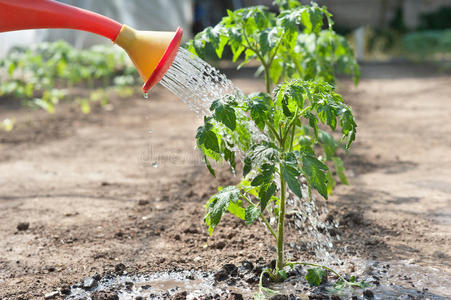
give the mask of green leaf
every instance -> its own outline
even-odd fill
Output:
[[[255,177],[251,183],[252,186],[259,186],[263,184],[267,184],[272,181],[273,175],[275,171],[275,166],[267,163],[261,166],[261,173]]]
[[[323,14],[321,10],[317,5],[316,3],[312,3],[312,6],[304,9],[301,14],[301,20],[303,24],[305,27],[304,32],[308,34],[309,33],[313,33],[311,32],[318,34],[323,24]]]
[[[208,212],[205,218],[205,222],[209,227],[209,232],[211,236],[216,226],[220,221],[224,212],[228,209],[231,202],[238,203],[240,196],[240,190],[234,186],[228,186],[219,191],[219,192],[211,197],[207,203],[208,208]]]
[[[259,217],[261,212],[259,208],[257,206],[253,205],[250,205],[246,208],[245,213],[245,224],[247,225],[251,224],[256,221]]]
[[[250,111],[250,115],[256,124],[259,129],[263,131],[265,127],[265,123],[267,119],[267,114],[270,109],[270,106],[272,101],[269,95],[262,93],[260,93],[255,96],[251,96],[248,100],[247,104]]]
[[[278,83],[280,78],[282,74],[284,69],[283,65],[283,61],[279,59],[274,59],[271,65],[269,72],[273,83],[276,84]]]
[[[329,169],[326,173],[327,183],[327,191],[328,195],[331,195],[334,187],[335,187],[336,183],[335,179],[334,179],[331,171]]]
[[[231,130],[234,131],[236,127],[236,116],[234,108],[229,104],[225,103],[224,103],[222,99],[218,100],[215,100],[212,104],[210,108],[210,110],[214,111],[214,118],[225,125],[226,126]]]
[[[300,198],[302,198],[302,193],[301,188],[298,177],[299,177],[300,173],[297,169],[291,165],[286,162],[282,163],[282,170],[281,168],[282,175],[284,179],[287,183],[291,191],[295,194]]]
[[[259,193],[260,205],[261,212],[263,212],[265,209],[269,201],[274,194],[277,188],[276,184],[273,182],[269,185],[265,185],[261,186]]]
[[[322,143],[322,146],[324,150],[325,156],[327,161],[330,161],[335,155],[337,149],[339,145],[338,144],[335,140],[330,134],[326,132],[321,130],[319,133],[319,139]]]
[[[316,158],[310,155],[306,155],[302,157],[302,169],[312,185],[316,189],[317,189],[320,194],[326,199],[328,198],[327,185],[327,177],[326,172],[328,169],[328,167]]]
[[[203,146],[207,149],[209,149],[217,153],[219,153],[219,146],[218,139],[216,135],[212,130],[211,132],[212,125],[208,123],[207,122],[204,126],[200,126],[197,131],[196,137],[198,145]]]
[[[281,277],[283,280],[287,279],[287,275],[286,271],[282,269],[283,270],[279,270],[278,272]]]
[[[204,160],[205,164],[207,167],[207,168],[214,178],[215,176],[216,178],[215,172],[211,165],[209,160],[208,159],[206,155],[203,155]]]
[[[252,159],[248,156],[246,156],[244,160],[243,173],[244,178],[251,170],[252,168]]]
[[[228,211],[242,220],[245,220],[245,210],[241,205],[240,201],[236,202],[238,203],[232,202],[230,202],[228,207]]]
[[[336,171],[339,178],[342,183],[347,185],[349,184],[346,177],[345,173],[345,169],[343,165],[343,161],[339,157],[336,157],[332,158],[334,162]]]
[[[264,30],[259,33],[259,42],[261,54],[263,56],[270,52],[276,45],[278,41],[278,29],[279,28],[276,27],[272,28],[268,28]]]
[[[320,284],[324,282],[327,278],[327,274],[325,270],[323,268],[317,267],[316,268],[312,268],[307,270],[307,275],[306,273],[305,278],[311,286],[320,286]]]

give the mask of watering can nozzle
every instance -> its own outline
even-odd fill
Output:
[[[173,62],[177,54],[180,44],[183,31],[180,27],[175,32],[145,31],[141,31],[135,30],[127,25],[123,25],[114,42],[125,50],[133,62],[144,82],[143,91],[146,92],[160,81]]]

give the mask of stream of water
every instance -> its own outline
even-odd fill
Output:
[[[195,55],[185,49],[180,48],[176,57],[173,63],[165,75],[160,82],[161,84],[187,104],[190,109],[199,114],[208,115],[210,106],[213,101],[240,92],[226,76],[216,69]]]

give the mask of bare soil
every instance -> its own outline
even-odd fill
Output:
[[[216,271],[225,263],[240,264],[242,260],[272,259],[274,252],[271,239],[260,224],[245,227],[233,217],[226,217],[211,238],[202,222],[204,210],[203,205],[217,187],[237,180],[224,171],[215,179],[210,176],[194,148],[195,131],[201,122],[185,105],[161,87],[157,87],[150,95],[150,103],[139,96],[123,99],[112,96],[109,112],[97,107],[88,115],[81,115],[73,104],[59,106],[55,115],[20,109],[8,99],[0,99],[0,119],[13,116],[19,122],[13,132],[0,132],[0,299],[38,299],[47,294],[97,273],[102,274],[124,266],[129,273],[143,273],[174,269],[194,269]],[[333,216],[340,224],[341,241],[336,247],[346,249],[345,256],[381,261],[406,260],[410,263],[437,268],[445,274],[451,273],[451,124],[449,120],[451,113],[451,76],[423,66],[367,64],[363,66],[361,83],[355,88],[349,80],[340,81],[339,87],[347,102],[353,106],[359,127],[357,140],[345,161],[350,186],[339,185],[327,204]],[[262,89],[263,85],[244,72],[231,74],[233,81],[246,92]],[[313,260],[308,254],[300,252],[292,255]],[[451,297],[451,288],[446,296]]]

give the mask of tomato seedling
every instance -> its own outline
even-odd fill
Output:
[[[188,49],[202,58],[214,52],[221,59],[225,46],[230,46],[234,61],[244,57],[238,68],[255,59],[261,64],[257,72],[263,74],[267,91],[244,96],[234,95],[215,100],[210,107],[211,115],[204,117],[204,125],[198,128],[196,138],[198,146],[211,173],[215,174],[210,160],[227,162],[234,173],[237,157],[244,154],[242,181],[236,186],[220,187],[218,192],[208,200],[205,221],[211,235],[225,213],[229,212],[250,224],[260,219],[272,234],[276,245],[276,265],[274,269],[264,271],[275,281],[281,281],[286,277],[284,267],[299,264],[314,266],[309,271],[306,278],[313,285],[319,285],[325,270],[331,269],[316,264],[287,262],[284,253],[284,228],[287,197],[297,197],[299,201],[310,201],[313,189],[326,199],[336,183],[333,173],[334,168],[340,182],[347,184],[343,163],[336,151],[341,148],[348,149],[355,138],[357,126],[351,109],[334,89],[335,71],[352,74],[357,82],[359,70],[352,51],[345,39],[333,31],[331,14],[326,9],[315,4],[305,6],[294,0],[279,0],[275,2],[281,13],[273,13],[263,6],[250,7],[229,12],[215,27],[208,27],[188,43]],[[340,128],[342,136],[340,141],[335,140],[332,135],[319,127],[334,130]],[[308,193],[304,196],[301,179],[306,182]],[[277,220],[275,228],[267,219],[271,216]],[[352,284],[340,276],[340,282]],[[278,85],[272,90],[272,84]]]

